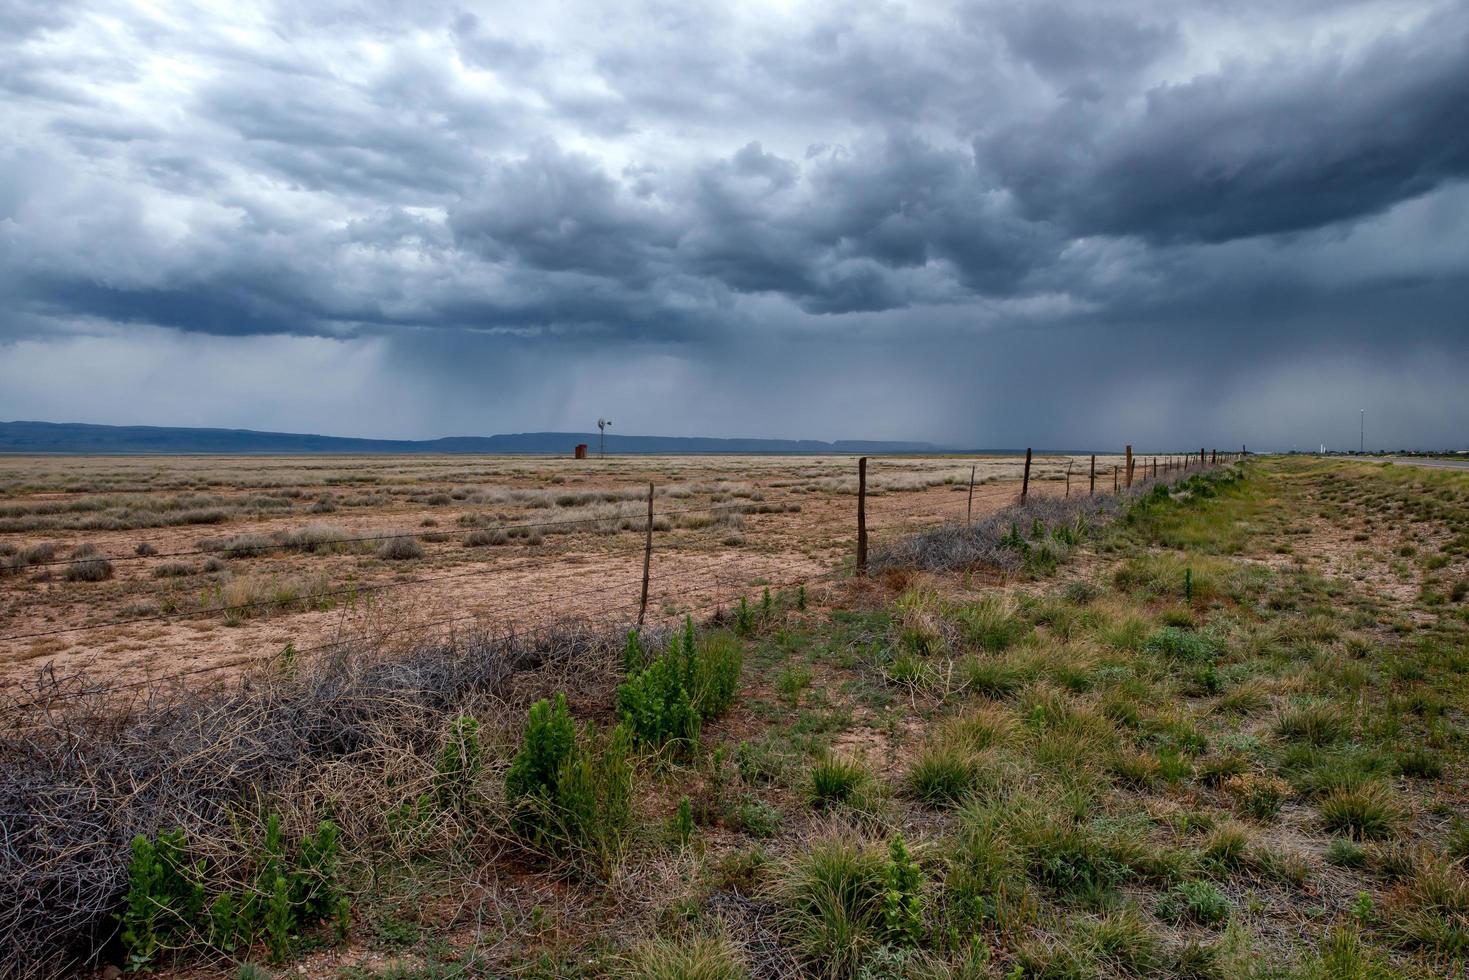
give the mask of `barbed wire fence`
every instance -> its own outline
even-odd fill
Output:
[[[475,528],[493,533],[527,532],[549,528],[640,532],[641,537],[601,552],[629,560],[629,575],[586,584],[584,571],[567,562],[565,574],[537,585],[543,595],[344,635],[340,623],[332,638],[297,644],[293,638],[284,651],[191,667],[124,682],[107,682],[80,671],[63,677],[52,665],[40,668],[37,681],[0,692],[0,708],[11,725],[25,726],[28,715],[60,701],[111,696],[266,667],[281,658],[320,655],[352,645],[384,645],[401,636],[417,644],[452,641],[457,632],[473,625],[498,629],[507,640],[557,628],[569,614],[601,623],[608,629],[655,629],[700,613],[717,617],[742,602],[760,601],[766,589],[779,593],[868,575],[870,542],[880,533],[887,541],[937,526],[973,524],[976,494],[982,505],[1000,500],[1024,504],[1031,494],[1033,453],[1027,448],[1020,484],[977,484],[972,466],[966,493],[957,503],[925,501],[915,506],[868,508],[888,495],[868,488],[868,457],[858,458],[852,536],[841,534],[804,549],[803,555],[744,554],[699,560],[695,541],[671,541],[667,537],[692,530],[672,523],[675,517],[708,516],[709,522],[693,531],[720,531],[723,515],[758,516],[759,504],[732,502],[658,510],[656,485],[649,483],[644,516],[608,515],[564,520],[509,522]],[[83,636],[141,625],[227,618],[262,610],[307,609],[338,601],[348,607],[399,591],[502,578],[516,571],[544,572],[557,563],[553,555],[483,561],[472,569],[306,592],[285,601],[274,598],[0,634],[0,647],[61,636]],[[1179,453],[1137,457],[1128,445],[1120,462],[1099,473],[1095,454],[1088,459],[1086,495],[1112,495],[1121,495],[1141,479],[1170,479],[1243,458],[1247,451]],[[143,554],[96,555],[26,562],[25,568],[43,569],[82,561],[155,562],[221,553],[220,545]],[[398,532],[333,538],[316,546],[327,549],[431,536],[436,532]],[[263,540],[244,543],[232,557],[254,557],[272,552],[312,550],[289,540]],[[1067,459],[1063,495],[1072,497],[1072,459]],[[596,603],[594,613],[586,615],[586,600]],[[588,587],[561,588],[574,582]]]

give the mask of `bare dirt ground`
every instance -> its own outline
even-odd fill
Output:
[[[522,629],[573,616],[625,622],[635,618],[641,583],[647,485],[656,484],[649,620],[668,619],[833,573],[851,562],[855,536],[857,461],[844,457],[631,457],[583,460],[539,457],[10,457],[0,458],[0,617],[0,690],[24,688],[47,669],[65,677],[82,672],[112,685],[166,676],[217,677],[293,646],[305,652],[358,636],[408,644],[488,621]],[[869,462],[868,524],[874,540],[919,526],[966,518],[972,466],[976,518],[1016,497],[1023,461],[1016,457],[882,457]],[[1032,493],[1062,494],[1069,464],[1072,492],[1087,491],[1086,457],[1046,456],[1033,463]],[[82,581],[71,563],[91,548],[111,565],[105,581]],[[379,555],[384,539],[398,535],[416,541],[421,555],[397,560]],[[1115,457],[1098,458],[1098,491],[1109,490]],[[305,532],[318,542],[306,548],[282,546]]]

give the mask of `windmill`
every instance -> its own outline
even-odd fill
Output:
[[[605,429],[611,426],[612,422],[603,418],[599,418],[597,422],[597,426],[599,430],[599,455],[605,458]]]

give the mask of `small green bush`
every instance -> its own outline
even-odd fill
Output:
[[[922,942],[924,934],[923,914],[922,873],[900,834],[892,839],[889,849],[889,859],[885,872],[885,888],[883,896],[882,913],[887,942],[904,947],[916,947]]]
[[[122,917],[121,939],[128,952],[128,962],[134,970],[150,964],[160,951],[173,947],[195,927],[204,905],[203,862],[188,863],[184,855],[185,834],[182,829],[160,832],[154,842],[139,834],[131,843],[132,855],[128,871],[128,887]]]
[[[759,838],[767,838],[775,836],[779,831],[783,818],[780,811],[755,797],[746,797],[735,806],[732,813],[732,822],[736,828],[751,836]]]
[[[695,831],[695,825],[692,806],[689,797],[685,796],[680,799],[679,804],[669,821],[668,829],[670,839],[679,847],[686,847],[692,842]]]
[[[335,922],[339,936],[345,934],[351,908],[339,885],[340,848],[338,827],[331,821],[320,822],[315,833],[304,836],[290,854],[287,849],[279,815],[268,814],[263,845],[255,858],[254,885],[240,892],[223,891],[205,908],[204,862],[184,862],[184,831],[161,832],[154,843],[141,836],[134,839],[120,936],[133,969],[148,965],[161,951],[196,941],[227,955],[246,948],[262,938],[276,963],[290,956],[302,931],[326,919]]]
[[[643,656],[632,635],[624,659],[629,668],[628,680],[617,688],[618,713],[638,743],[657,747],[672,742],[691,747],[697,743],[703,722],[724,713],[733,702],[742,666],[742,651],[736,639],[722,632],[709,635],[699,642],[690,617],[664,652],[637,670],[635,662]]]
[[[601,739],[592,725],[579,733],[562,694],[558,693],[553,701],[542,700],[531,706],[521,746],[506,775],[506,799],[511,810],[511,826],[525,842],[557,854],[580,851],[608,864],[618,857],[630,822],[633,770],[629,759],[631,736],[623,725]]]

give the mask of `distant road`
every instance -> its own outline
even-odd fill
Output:
[[[1409,465],[1432,468],[1440,468],[1460,470],[1469,470],[1469,459],[1447,459],[1412,457],[1385,456],[1371,458],[1381,461],[1389,461],[1396,464]]]

